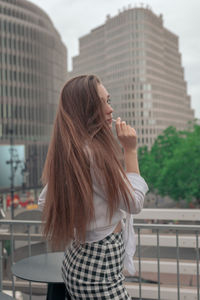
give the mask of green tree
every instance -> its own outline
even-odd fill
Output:
[[[140,171],[142,175],[148,183],[149,189],[152,192],[157,193],[155,183],[157,179],[157,175],[159,167],[158,163],[155,160],[151,152],[149,152],[147,147],[145,145],[144,147],[140,147],[138,153],[140,169]]]
[[[186,200],[188,203],[195,199],[200,205],[200,126],[195,125],[192,131],[184,132],[185,136],[181,139],[181,143],[178,144],[174,151],[173,155],[170,159],[165,161],[162,171],[157,183],[158,189],[161,195],[168,195],[175,200],[178,201],[182,199]]]
[[[164,196],[167,195],[177,201],[184,199],[189,202],[196,199],[200,205],[200,125],[194,125],[193,129],[186,131],[178,131],[173,127],[168,127],[161,136],[160,134],[149,152],[146,146],[139,149],[139,157],[141,173],[148,183],[151,191]]]
[[[147,147],[142,147],[139,151],[139,157],[141,173],[148,182],[151,191],[156,192],[159,188],[158,184],[158,180],[161,174],[162,170],[165,165],[166,161],[173,156],[173,153],[178,143],[180,143],[180,138],[181,140],[180,134],[175,128],[171,126],[164,130],[162,135],[159,135],[155,141],[150,151],[147,150]]]

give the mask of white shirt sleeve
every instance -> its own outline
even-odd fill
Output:
[[[47,189],[47,185],[46,184],[39,196],[38,201],[38,206],[40,210],[43,210],[45,203]]]
[[[148,187],[145,181],[139,174],[135,173],[126,173],[127,177],[130,183],[133,188],[133,190],[131,190],[131,194],[132,198],[130,200],[130,212],[131,214],[135,214],[139,213],[142,209],[143,207],[145,194],[147,193],[148,189]],[[39,210],[43,210],[45,202],[47,189],[47,184],[43,189],[39,196],[38,202]],[[127,212],[128,212],[128,210],[123,200],[120,203],[120,204],[119,208]]]
[[[133,214],[137,214],[141,211],[143,207],[145,194],[147,193],[148,189],[147,183],[145,181],[139,174],[135,173],[126,173],[127,177],[133,189],[134,190],[131,190],[130,189],[132,198],[129,200],[130,204],[130,213]],[[127,212],[128,212],[128,209],[125,204],[124,201],[121,201],[120,206],[119,208]]]

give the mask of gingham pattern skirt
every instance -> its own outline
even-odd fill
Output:
[[[123,285],[124,277],[122,273],[124,253],[124,247],[122,233],[113,233],[102,240],[97,242],[81,244],[72,243],[72,244],[66,251],[64,257],[62,268],[62,274],[67,289],[72,299],[82,300],[80,299],[105,300],[113,299],[118,300],[131,300],[131,299]]]

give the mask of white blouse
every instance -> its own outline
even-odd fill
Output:
[[[91,174],[93,183],[93,193],[95,216],[94,220],[90,223],[87,229],[86,236],[86,242],[90,243],[98,241],[103,239],[107,236],[111,234],[120,220],[122,221],[122,227],[123,237],[125,249],[124,268],[133,276],[135,272],[133,261],[133,256],[135,252],[136,247],[135,236],[133,226],[133,214],[139,213],[143,207],[145,194],[147,193],[148,187],[145,181],[139,174],[135,173],[126,173],[127,177],[130,183],[133,188],[131,191],[132,197],[135,200],[130,200],[130,214],[129,214],[122,198],[119,207],[115,212],[110,223],[109,218],[106,194],[101,184],[97,181],[93,172],[91,170]],[[38,204],[40,209],[42,210],[44,206],[46,193],[47,191],[47,187],[46,185],[39,196]],[[125,222],[123,221],[125,218]]]

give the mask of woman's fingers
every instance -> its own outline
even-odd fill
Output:
[[[121,121],[121,120],[120,116],[118,119],[117,117],[116,124],[116,128],[117,134],[118,136],[125,132],[127,130],[127,126],[125,121]]]
[[[119,136],[121,133],[121,119],[122,118],[118,117],[115,124],[116,128],[117,135]]]
[[[121,120],[119,117],[116,121],[116,130],[118,135],[125,134],[125,135],[128,134],[132,134],[136,135],[136,132],[134,128],[133,128],[129,125],[127,125],[125,121],[121,121]]]
[[[129,125],[127,125],[125,121],[121,121],[121,119],[119,118],[117,118],[116,125],[116,129],[117,135],[119,139],[120,142],[124,148],[136,148],[137,142],[137,137],[135,129],[133,128]]]
[[[136,130],[130,126],[130,130],[131,134],[134,134],[132,135],[137,136]]]

